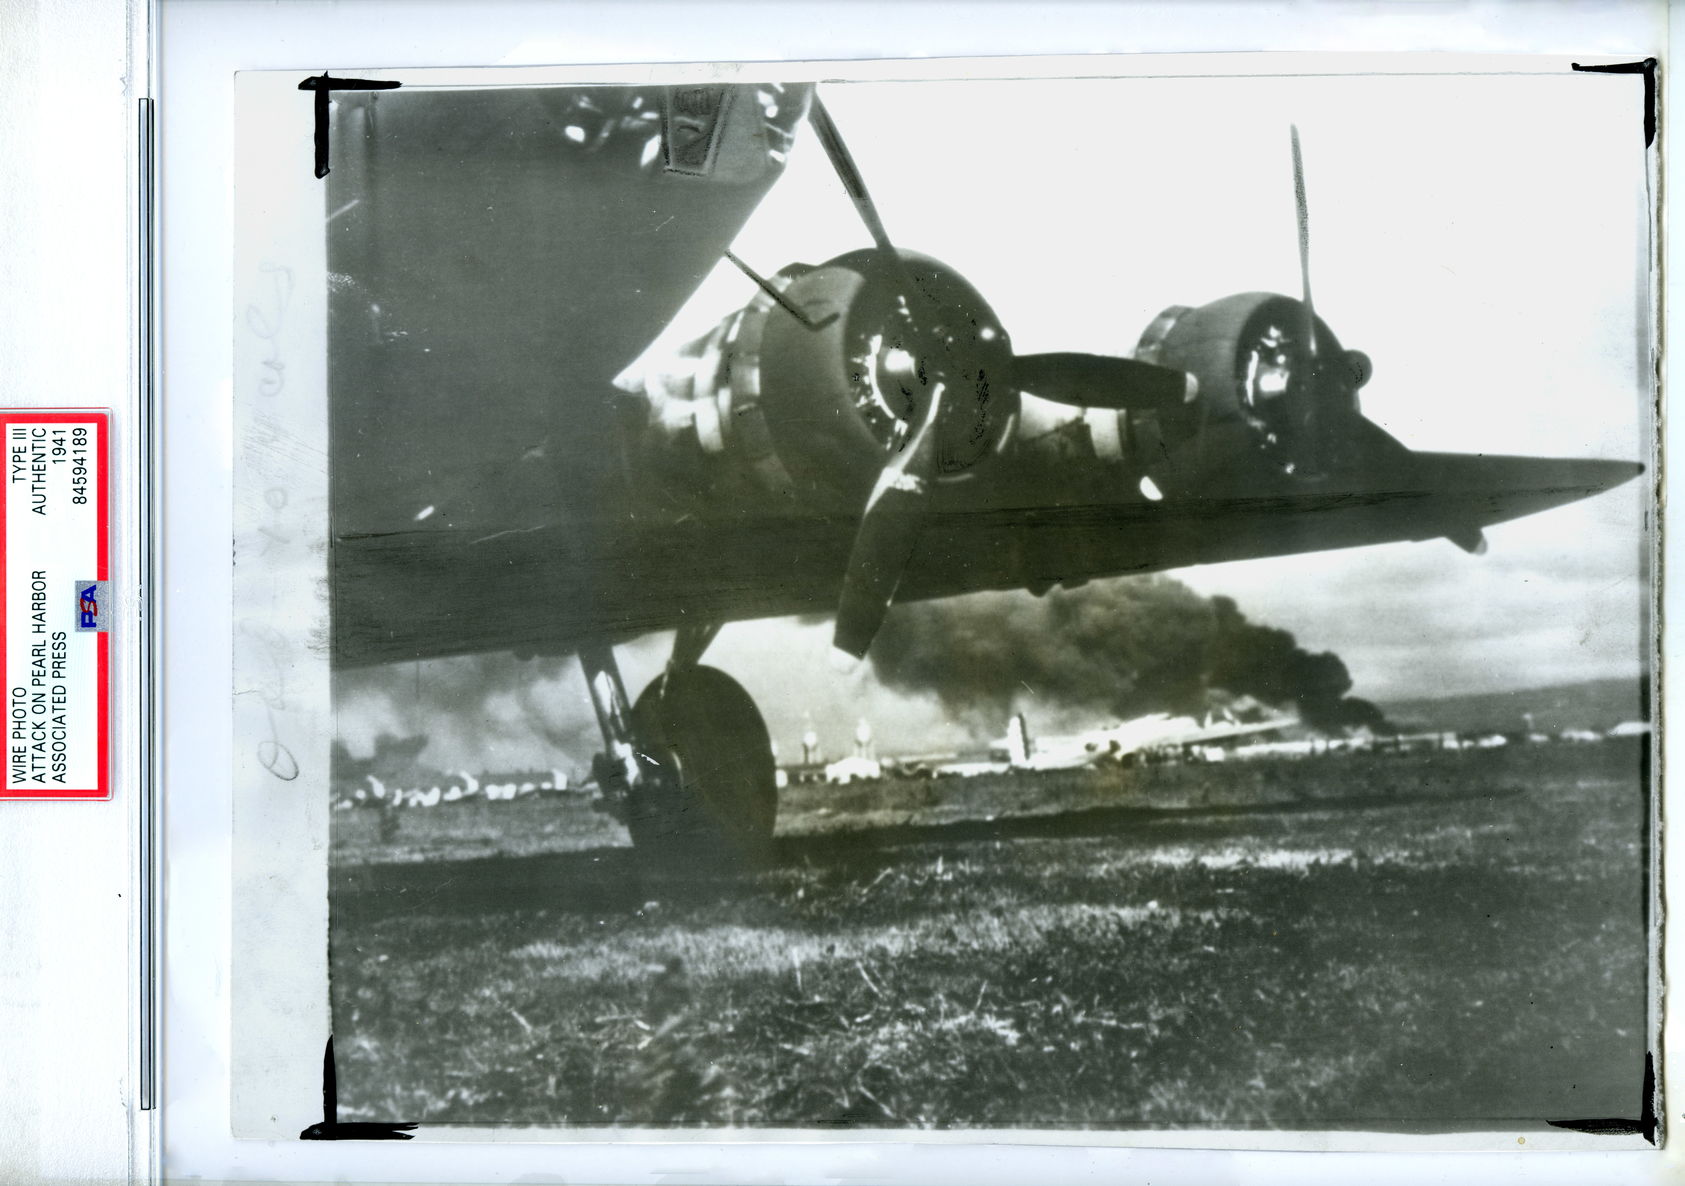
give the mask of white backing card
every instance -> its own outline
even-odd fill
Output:
[[[322,922],[315,916],[325,880],[300,871],[325,865],[295,865],[297,827],[309,838],[306,849],[323,842],[326,806],[283,800],[235,804],[237,840],[231,855],[214,808],[218,796],[209,793],[204,801],[171,806],[171,836],[175,844],[168,875],[179,914],[174,960],[172,1027],[175,1049],[166,1097],[175,1104],[165,1128],[179,1140],[165,1166],[231,1177],[251,1175],[323,1178],[349,1172],[365,1180],[409,1180],[423,1175],[518,1176],[542,1164],[570,1177],[584,1164],[587,1176],[643,1178],[665,1172],[699,1171],[718,1180],[768,1175],[793,1179],[836,1175],[935,1178],[952,1172],[955,1181],[993,1173],[1006,1180],[1030,1172],[1054,1172],[1127,1161],[1132,1169],[1192,1173],[1197,1181],[1211,1168],[1170,1153],[982,1147],[973,1136],[955,1136],[971,1161],[954,1162],[954,1150],[933,1148],[909,1154],[881,1133],[849,1149],[784,1146],[752,1148],[702,1140],[678,1150],[606,1146],[570,1152],[565,1161],[530,1149],[446,1150],[436,1145],[422,1163],[417,1147],[300,1146],[282,1135],[298,1131],[294,1116],[282,1116],[286,1102],[319,1088],[319,1063],[289,1053],[295,1046],[319,1048],[325,1033],[325,953],[319,937]],[[308,374],[312,352],[276,342],[308,327],[313,316],[308,287],[287,286],[286,329],[277,332],[275,297],[283,291],[273,261],[260,250],[236,258],[231,274],[214,269],[191,274],[183,263],[170,280],[182,308],[198,308],[211,317],[227,292],[209,277],[232,274],[234,299],[221,307],[260,311],[256,322],[245,317],[245,335],[237,328],[235,361],[218,379],[213,362],[223,356],[219,347],[171,372],[186,390],[199,383],[228,396],[239,384],[258,385],[275,369],[264,361],[286,361],[292,394],[322,389]],[[277,646],[307,662],[289,669],[284,693],[272,683],[239,687],[240,736],[259,743],[236,751],[237,784],[243,779],[287,781],[281,747],[324,747],[323,722],[310,720],[311,705],[323,702],[315,685],[326,673],[310,663],[309,614],[287,610],[278,620],[298,624],[298,635],[279,640],[265,628],[230,630],[231,636],[257,648],[255,663],[273,663]],[[282,493],[236,504],[235,534],[307,528],[312,516],[320,516],[324,490],[298,477],[313,472],[309,460],[323,445],[309,437],[309,416],[280,428],[265,423],[220,421],[220,429],[237,441],[249,440],[251,432],[268,433],[267,444],[279,444],[289,457],[285,483],[265,488]],[[297,210],[282,198],[309,152],[308,127],[302,122],[254,168],[275,172],[260,188],[273,194],[274,203],[254,202],[272,229],[276,212]],[[220,1015],[221,1007],[202,998],[196,985],[231,985],[234,1016],[255,1052],[248,1063],[238,1041],[230,1054],[215,1025],[206,1026],[203,1019]],[[311,53],[325,53],[336,40],[300,21],[268,51],[291,67]],[[236,890],[235,912],[242,893],[258,892],[268,903],[249,923],[192,887],[226,884],[228,867],[247,884]],[[177,405],[177,439],[217,447],[219,421]],[[369,62],[391,63],[372,39],[358,45],[365,56],[347,56],[354,41],[340,38],[322,64],[350,69]],[[227,590],[213,573],[172,606],[172,614],[191,614],[199,598],[209,598],[199,609],[214,616],[217,594]],[[312,596],[313,566],[321,563],[305,536],[292,537],[298,546],[294,588]],[[251,1123],[270,1128],[270,1140],[230,1142],[216,1135],[229,1129],[223,1110],[234,1099],[233,1127],[238,1130]],[[209,216],[216,206],[212,190],[189,191],[172,217]],[[1276,1163],[1266,1153],[1221,1154],[1234,1173],[1248,1175]],[[202,130],[217,125],[214,106],[190,115],[184,106],[174,142],[181,147],[197,122]],[[186,25],[198,36],[209,36],[224,9],[188,5],[176,10],[197,14]],[[202,694],[202,710],[215,716],[216,688],[180,688],[184,701],[172,701],[179,715]],[[207,491],[184,476],[172,479],[171,505],[202,499]],[[261,986],[254,998],[266,1002],[267,1016],[258,1022],[242,1006],[242,976]],[[1197,1147],[1217,1143],[1209,1134],[1183,1133],[1169,1140]],[[247,945],[225,960],[218,936],[231,933]],[[178,75],[181,80],[210,78],[207,59]],[[232,604],[248,603],[262,595],[256,586],[237,591]],[[178,53],[190,53],[206,44],[188,37],[174,43]],[[1338,1158],[1315,1163],[1310,1173],[1337,1173]],[[194,528],[187,533],[210,549],[214,532]],[[1284,1143],[1313,1148],[1321,1143],[1315,1138],[1282,1138]],[[277,707],[288,722],[285,736],[272,730]],[[212,766],[208,755],[198,755],[191,769],[202,773]],[[208,475],[212,492],[229,477],[225,471]],[[1382,1138],[1377,1146],[1410,1147],[1407,1140]],[[219,407],[246,408],[251,404],[238,398],[221,402]],[[269,1033],[286,1034],[286,1043],[263,1044]],[[450,1133],[427,1133],[427,1142],[450,1139]],[[282,813],[273,818],[250,814],[249,809]],[[235,241],[245,244],[257,241],[236,230]],[[546,43],[523,52],[544,56]],[[1290,1174],[1304,1175],[1303,1163],[1294,1162]],[[213,971],[232,968],[232,982]],[[221,436],[222,455],[227,457],[229,436]],[[1258,1144],[1260,1134],[1248,1134],[1245,1144]],[[519,1141],[541,1134],[511,1133]],[[260,1094],[247,1094],[247,1085],[263,1088]],[[184,339],[176,345],[178,359],[186,348]],[[242,950],[255,962],[243,967]],[[246,209],[236,194],[234,210]],[[278,63],[256,63],[252,54],[241,65]],[[230,90],[211,91],[227,100]],[[298,993],[281,991],[292,984]]]

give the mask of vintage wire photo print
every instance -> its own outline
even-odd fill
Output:
[[[1219,73],[1193,65],[1028,60],[860,66],[242,75],[237,108],[235,1122],[242,1135],[294,1136],[311,1122],[571,1138],[908,1132],[1150,1142],[1188,1130],[1236,1144],[1292,1144],[1310,1133],[1430,1135],[1475,1146],[1633,1147],[1655,1133],[1652,762],[1653,184],[1642,77],[1560,70]]]

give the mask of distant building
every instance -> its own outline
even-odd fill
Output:
[[[874,759],[856,756],[851,756],[830,764],[824,768],[824,777],[827,782],[840,785],[845,785],[854,781],[867,781],[880,779],[883,773],[881,764]]]
[[[873,732],[870,723],[865,717],[861,717],[857,724],[854,737],[854,757],[870,760],[875,759],[875,747],[873,743]]]
[[[801,740],[802,754],[802,765],[809,766],[816,764],[821,760],[818,735],[810,715],[804,715],[804,729]]]

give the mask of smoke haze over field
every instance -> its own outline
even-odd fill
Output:
[[[335,717],[350,757],[377,753],[395,738],[426,737],[420,754],[405,754],[405,761],[442,769],[583,768],[601,745],[577,661],[571,657],[541,657],[525,661],[503,652],[337,672],[334,681]]]
[[[1358,725],[1383,728],[1385,719],[1371,703],[1345,695],[1353,685],[1344,663],[1334,653],[1308,653],[1288,631],[1251,623],[1227,596],[1203,597],[1169,577],[1142,577],[1094,584],[1036,599],[1021,593],[989,593],[895,608],[870,652],[877,677],[890,688],[934,694],[952,713],[996,726],[1028,693],[1041,706],[1124,719],[1153,711],[1199,712],[1211,706],[1214,692],[1251,697],[1277,708],[1295,708],[1306,723],[1326,730]]]
[[[1315,727],[1386,726],[1373,704],[1348,696],[1352,680],[1338,655],[1305,651],[1290,632],[1250,622],[1229,597],[1201,595],[1169,577],[1145,577],[1099,583],[1037,599],[1026,593],[993,593],[897,607],[889,616],[866,664],[845,671],[828,664],[830,625],[783,621],[741,624],[726,633],[706,658],[741,681],[757,701],[786,757],[797,753],[802,731],[816,726],[828,756],[846,753],[857,719],[870,721],[884,753],[966,748],[1000,735],[1011,712],[1024,709],[1038,729],[1080,729],[1156,711],[1197,713],[1244,697],[1293,712]],[[500,652],[336,673],[335,715],[347,759],[365,760],[391,749],[395,738],[427,739],[419,753],[405,752],[405,762],[443,771],[562,767],[581,777],[601,743],[578,663],[571,657],[517,658]],[[653,635],[617,649],[633,697],[667,660],[668,635]]]

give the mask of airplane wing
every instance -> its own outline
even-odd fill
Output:
[[[1255,722],[1230,722],[1202,727],[1186,735],[1174,737],[1167,740],[1173,745],[1204,744],[1245,736],[1252,736],[1279,731],[1297,724],[1294,718],[1279,718]]]
[[[1115,575],[1393,542],[1445,538],[1471,550],[1480,548],[1483,528],[1592,496],[1638,475],[1644,468],[1633,462],[1436,453],[1410,453],[1332,488],[1277,488],[1256,494],[1217,493],[1160,499],[1126,498],[1108,502],[1074,500],[1063,505],[947,507],[930,515],[897,596],[912,601],[967,591],[954,588],[956,572],[966,572],[975,588],[1041,588]]]
[[[337,662],[349,666],[490,650],[564,652],[591,638],[623,639],[697,620],[719,622],[832,611],[841,595],[859,514],[761,503],[714,516],[650,506],[645,516],[588,517],[589,508],[528,531],[407,530],[335,538],[334,624]],[[1121,467],[1113,476],[1114,497],[1101,501],[1065,474],[1033,468],[1023,479],[1038,501],[1020,501],[985,487],[921,516],[896,599],[923,600],[985,590],[1046,588],[1209,563],[1440,537],[1469,543],[1486,527],[1595,494],[1642,472],[1630,462],[1426,453],[1338,488],[1147,499]]]

